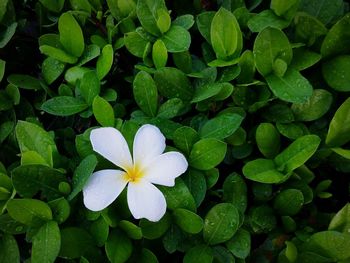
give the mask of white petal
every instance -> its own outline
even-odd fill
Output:
[[[90,140],[94,150],[108,160],[125,170],[132,166],[132,160],[129,148],[123,136],[117,129],[109,127],[104,128],[99,128],[92,130],[90,136]]]
[[[112,203],[124,189],[127,183],[124,177],[125,172],[118,170],[102,170],[92,174],[83,189],[84,203],[87,208],[93,211],[98,211],[102,210]]]
[[[157,157],[150,163],[147,166],[143,172],[144,174],[144,179],[152,183],[167,186],[175,186],[175,178],[179,176],[184,173],[187,169],[188,165],[186,158],[182,154],[178,152],[167,152]]]
[[[165,146],[165,138],[161,132],[157,127],[152,125],[146,124],[141,127],[137,132],[134,139],[133,150],[133,158],[134,162],[140,169],[145,166],[157,156],[163,153]]]
[[[149,220],[154,222],[158,221],[162,218],[166,211],[166,202],[162,192],[150,183],[144,180],[140,180],[139,182],[135,183],[129,183],[127,193],[127,199],[129,208],[132,214],[136,219],[145,218]]]

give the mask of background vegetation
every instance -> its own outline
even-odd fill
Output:
[[[153,0],[0,0],[0,262],[182,262],[350,262],[350,208],[349,204],[350,140],[350,21],[349,4],[341,0],[216,0],[173,1]],[[110,126],[118,128],[131,144],[138,127],[146,123],[156,124],[166,136],[168,149],[183,152],[189,163],[189,170],[177,180],[174,188],[161,187],[167,201],[168,211],[158,223],[133,219],[127,207],[125,191],[111,206],[100,212],[91,212],[83,206],[81,190],[93,171],[114,166],[92,151],[88,135],[93,127]]]

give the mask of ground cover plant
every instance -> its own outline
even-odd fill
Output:
[[[194,262],[282,262],[314,263],[333,262],[350,262],[350,207],[349,203],[350,141],[350,22],[349,3],[340,0],[108,0],[0,0],[0,263],[99,262]]]

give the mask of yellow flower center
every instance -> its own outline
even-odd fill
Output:
[[[137,182],[143,177],[143,174],[141,170],[135,163],[135,165],[127,169],[126,168],[125,178],[128,182],[132,182],[136,183]]]

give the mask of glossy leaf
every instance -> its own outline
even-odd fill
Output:
[[[80,57],[82,54],[84,50],[84,39],[82,31],[80,26],[76,20],[72,15],[72,14],[67,12],[61,15],[58,22],[58,28],[60,37],[60,41],[63,46],[68,53],[76,57]]]
[[[340,146],[341,146],[349,141],[350,141],[350,120],[349,116],[350,110],[350,98],[347,98],[341,105],[337,110],[332,119],[329,126],[328,133],[326,139],[326,144],[333,147]]]
[[[203,233],[203,237],[206,242],[211,245],[219,244],[228,240],[235,234],[238,228],[239,224],[239,215],[238,211],[234,205],[227,203],[221,203],[214,206],[208,213],[205,217],[204,224]]]
[[[307,161],[316,151],[321,141],[317,135],[306,135],[299,138],[292,143],[284,150],[276,156],[274,160],[279,170],[283,170],[287,172],[293,171],[295,169],[299,167]]]
[[[133,84],[133,91],[136,102],[141,109],[149,116],[155,116],[157,112],[158,104],[158,94],[156,85],[150,74],[144,71],[140,71],[135,77]]]
[[[41,109],[50,114],[58,116],[68,116],[76,114],[86,109],[89,106],[83,100],[68,96],[58,96],[48,100],[42,104]]]
[[[190,166],[200,170],[208,170],[215,167],[217,165],[224,159],[226,152],[227,147],[225,143],[216,139],[212,138],[205,138],[195,143],[190,153],[189,160]]]
[[[35,263],[38,262],[54,262],[59,253],[60,249],[61,241],[60,231],[58,225],[55,221],[49,221],[41,227],[33,239],[31,262]]]

